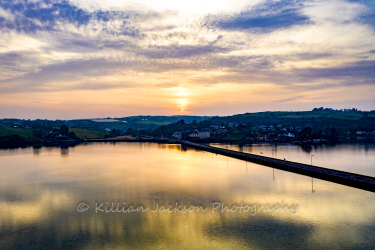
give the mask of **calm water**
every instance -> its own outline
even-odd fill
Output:
[[[307,164],[334,169],[366,175],[375,177],[375,144],[340,144],[332,146],[330,145],[309,145],[302,147],[298,145],[290,144],[284,144],[278,145],[267,143],[262,143],[258,144],[241,145],[229,144],[211,144],[211,146],[219,147],[249,153],[271,157],[281,159]]]
[[[0,249],[37,248],[122,249],[126,248],[155,249],[181,248],[186,249],[260,249],[283,248],[372,248],[375,244],[375,197],[373,193],[315,179],[209,153],[182,148],[178,145],[166,145],[134,143],[98,144],[81,145],[67,149],[53,148],[5,150],[0,151]],[[183,213],[184,205],[190,212]]]

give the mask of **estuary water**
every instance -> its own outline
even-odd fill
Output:
[[[256,144],[224,144],[212,143],[211,146],[223,148],[248,153],[275,158],[302,163],[322,167],[371,176],[375,177],[375,144],[364,144],[358,143],[354,144],[320,145],[306,145],[302,146],[298,145],[290,144],[260,143]]]
[[[369,249],[375,245],[375,194],[361,190],[210,153],[175,145],[144,143],[88,143],[69,148],[53,148],[0,150],[0,249],[7,249],[167,249],[231,249],[334,248]],[[319,154],[314,150],[316,162]],[[278,149],[277,154],[284,152]]]

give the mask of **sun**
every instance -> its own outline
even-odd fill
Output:
[[[174,105],[180,113],[185,113],[189,108],[190,103],[191,105],[191,90],[188,88],[181,86],[177,87],[169,88],[168,91],[168,95],[172,97],[173,97],[173,101]]]
[[[181,112],[185,112],[188,108],[189,103],[188,99],[184,98],[181,98],[177,100],[178,110]]]

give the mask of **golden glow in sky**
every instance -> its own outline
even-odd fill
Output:
[[[57,0],[38,0],[31,2],[19,0],[24,8],[18,8],[16,2],[0,3],[0,118],[82,118],[139,115],[222,115],[269,110],[304,110],[322,106],[336,108],[356,108],[364,110],[374,109],[375,26],[373,20],[375,9],[374,3],[341,0],[335,1],[309,1],[297,3],[290,1],[147,1],[103,1],[73,0],[65,2]]]

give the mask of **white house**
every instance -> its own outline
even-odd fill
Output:
[[[199,139],[200,138],[210,138],[210,130],[208,129],[198,129],[196,130],[198,134]]]
[[[285,137],[293,138],[296,136],[294,134],[289,132],[290,133],[283,133],[282,136]]]
[[[193,138],[210,138],[210,133],[211,133],[209,129],[195,129],[197,130],[185,131],[178,131],[174,132],[172,136],[177,139],[181,140],[184,136],[184,138],[188,137]]]

